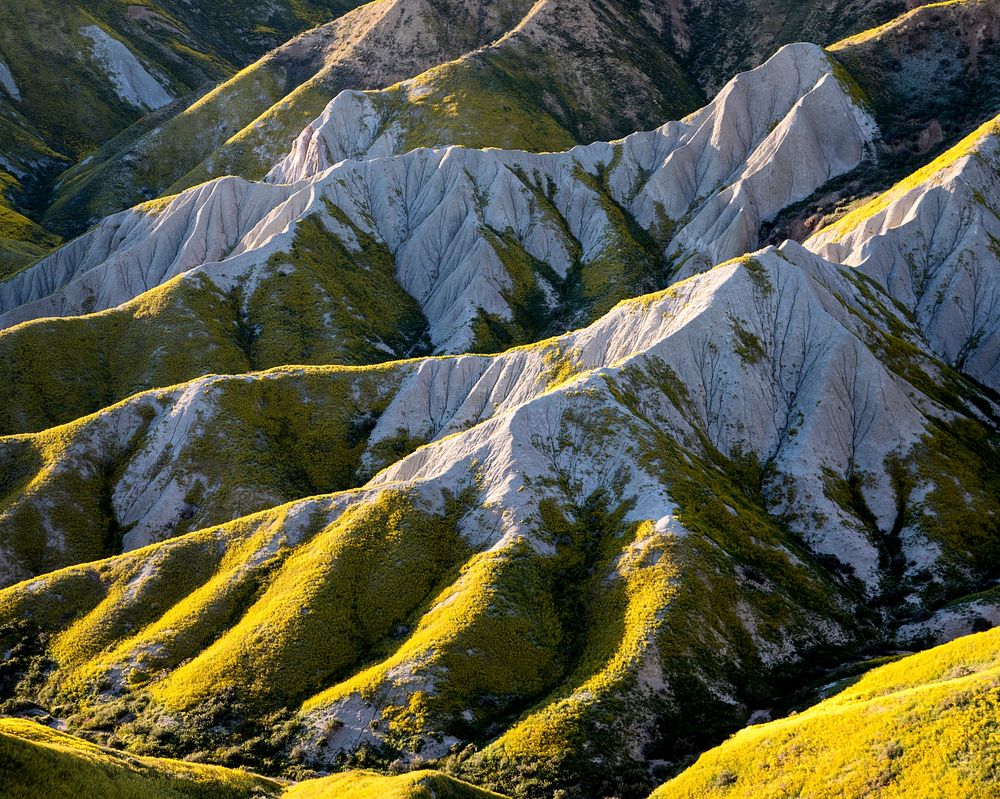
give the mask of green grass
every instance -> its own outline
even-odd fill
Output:
[[[985,137],[996,134],[1000,127],[1000,121],[991,118],[953,147],[893,186],[892,188],[850,212],[816,234],[828,237],[835,241],[840,240],[868,220],[874,217],[910,192],[931,181],[940,173],[946,170],[961,159],[975,154],[977,147]]]
[[[442,576],[460,560],[466,550],[455,530],[457,505],[443,518],[420,512],[404,495],[382,494],[375,502],[352,509],[288,558],[266,592],[233,629],[154,689],[154,696],[171,706],[190,707],[234,684],[247,705],[277,706],[303,698],[344,674],[426,600]]]
[[[68,799],[72,797],[100,797],[104,799],[261,799],[280,796],[281,787],[278,783],[242,772],[172,760],[137,757],[109,750],[29,721],[17,719],[0,719],[0,792],[8,799]]]
[[[173,385],[207,373],[241,373],[251,368],[237,338],[236,320],[232,302],[205,279],[189,280],[178,278],[115,310],[88,316],[37,320],[0,331],[0,429],[3,433],[35,431],[70,422],[148,388]]]
[[[79,163],[62,176],[54,197],[45,214],[46,221],[52,226],[77,232],[88,222],[163,194],[193,166],[279,99],[285,91],[286,78],[284,68],[265,59],[242,70],[160,124],[154,132],[136,131],[137,137],[127,131],[117,139],[109,139],[92,161]],[[118,160],[137,148],[139,155],[123,166]]]
[[[958,640],[871,671],[843,692],[801,713],[741,731],[724,744],[702,755],[695,764],[653,793],[652,799],[700,798],[755,799],[806,796],[816,799],[852,799],[870,796],[905,799],[933,799],[944,796],[974,799],[996,796],[999,777],[996,764],[1000,751],[997,717],[1000,712],[1000,631],[990,631]]]
[[[179,276],[116,309],[85,316],[37,320],[0,331],[0,433],[36,431],[70,422],[144,390],[178,384],[206,374],[234,374],[288,364],[368,364],[424,353],[426,322],[418,305],[396,282],[393,259],[387,248],[357,228],[353,231],[361,249],[354,253],[327,230],[319,215],[302,220],[290,253],[273,256],[247,297],[240,286],[224,295],[208,278]],[[328,213],[344,219],[332,206]]]
[[[87,3],[56,0],[25,0],[15,7],[7,4],[0,8],[0,51],[21,93],[18,102],[0,96],[5,128],[14,119],[21,129],[19,146],[11,148],[0,131],[1,151],[17,157],[30,175],[31,209],[47,228],[73,236],[99,217],[157,195],[227,138],[254,119],[288,90],[283,66],[248,71],[210,95],[215,101],[206,111],[204,102],[182,111],[199,92],[234,75],[250,61],[304,29],[329,20],[358,4],[349,0],[284,0],[280,2],[213,0],[195,6],[179,0],[134,3],[123,0],[93,0]],[[146,109],[132,107],[117,95],[102,66],[90,57],[92,43],[78,32],[94,24],[125,45],[179,101],[179,106],[149,118],[157,125],[169,120],[152,149],[131,167],[118,170],[112,162],[135,137],[126,134],[118,146],[109,143],[146,115]],[[49,185],[68,163],[80,162],[88,156],[97,156],[70,171],[56,188],[53,207],[46,208]],[[145,120],[137,126],[147,132],[155,126]],[[135,15],[140,7],[153,20]]]
[[[81,739],[23,719],[0,719],[0,791],[6,799],[68,799],[72,797],[100,797],[104,799],[313,799],[503,799],[498,795],[438,772],[426,770],[393,776],[361,771],[353,771],[287,785],[242,771],[167,759],[136,756],[97,746]]]
[[[501,799],[500,795],[474,786],[438,772],[430,771],[419,771],[396,776],[389,776],[355,771],[303,782],[288,789],[283,796],[289,799]]]
[[[849,48],[852,46],[873,41],[894,29],[905,26],[915,17],[923,17],[930,11],[953,8],[957,8],[968,3],[981,2],[981,0],[944,0],[944,2],[937,2],[924,4],[881,25],[857,33],[840,40],[827,47],[832,52]]]

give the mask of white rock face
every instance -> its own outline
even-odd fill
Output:
[[[634,197],[628,207],[641,226],[652,227],[661,213],[671,220],[691,219],[673,237],[666,254],[683,262],[681,277],[755,248],[760,224],[773,218],[779,210],[803,198],[830,179],[855,167],[866,157],[879,132],[868,112],[855,105],[833,74],[831,62],[819,48],[803,44],[784,47],[760,68],[735,76],[709,105],[681,122],[667,124],[651,148],[640,133],[624,140],[625,157],[610,178],[620,198]]]
[[[572,157],[580,162],[614,164],[608,183],[615,200],[628,209],[643,227],[649,229],[666,218],[672,221],[691,219],[672,239],[668,254],[679,261],[694,255],[683,276],[754,248],[760,224],[835,176],[850,170],[866,157],[879,131],[870,115],[855,104],[833,74],[830,60],[813,45],[792,45],[782,49],[760,68],[735,76],[709,105],[682,121],[669,123],[655,132],[630,135],[613,150],[606,143],[572,150]],[[298,138],[291,151],[267,176],[272,183],[305,180],[343,159],[380,157],[397,152],[406,141],[390,106],[363,92],[342,92]]]
[[[995,591],[967,602],[961,602],[939,609],[928,619],[902,625],[897,632],[897,640],[902,646],[918,648],[946,643],[957,638],[1000,625],[1000,605]]]
[[[431,443],[379,473],[364,488],[337,496],[344,507],[387,489],[410,488],[431,508],[440,506],[443,489],[458,495],[477,474],[478,507],[462,524],[469,540],[486,549],[532,533],[540,500],[554,496],[557,475],[567,475],[582,498],[617,479],[620,496],[636,498],[629,520],[652,520],[658,528],[684,534],[662,475],[647,469],[643,456],[662,434],[676,441],[681,451],[704,457],[696,441],[706,440],[725,455],[750,454],[775,465],[776,475],[767,491],[770,504],[814,550],[845,562],[875,594],[881,581],[877,536],[888,534],[896,521],[897,502],[885,459],[892,454],[905,458],[928,429],[928,419],[950,414],[882,364],[869,345],[872,330],[907,323],[884,301],[885,310],[866,311],[860,288],[843,271],[792,243],[758,252],[751,261],[725,264],[663,293],[622,304],[594,324],[550,343],[494,356],[461,356],[400,363],[386,379],[393,392],[371,435],[370,446],[404,433]],[[82,452],[109,438],[122,448],[146,422],[143,441],[125,467],[112,496],[117,517],[130,527],[126,548],[145,546],[176,526],[195,481],[204,479],[185,466],[184,452],[219,411],[216,398],[226,382],[267,379],[266,375],[203,378],[176,389],[144,395],[92,418],[74,448]],[[826,495],[830,477],[845,478],[851,470],[868,475],[862,490],[878,529],[872,529]],[[904,555],[916,566],[933,569],[936,561],[916,519],[902,533]],[[567,364],[566,381],[553,385],[554,364]],[[682,385],[689,400],[677,404],[669,389]],[[79,469],[71,454],[58,468]],[[140,406],[154,414],[144,423]]]
[[[174,98],[145,68],[132,52],[121,42],[96,25],[92,25],[81,28],[80,33],[92,42],[92,55],[105,71],[117,95],[124,101],[133,106],[152,110],[169,104]]]
[[[426,362],[408,378],[378,424],[372,438],[394,434],[400,429],[439,440],[380,473],[371,485],[418,484],[436,492],[442,484],[453,489],[476,467],[484,483],[485,506],[504,509],[503,520],[472,519],[469,530],[500,529],[507,536],[529,532],[536,499],[526,488],[552,476],[553,457],[578,480],[583,496],[607,484],[613,463],[632,472],[624,494],[639,498],[633,517],[669,524],[675,510],[660,481],[637,466],[637,445],[649,434],[609,391],[608,385],[629,386],[628,369],[651,373],[665,365],[690,394],[692,408],[678,408],[650,388],[637,396],[645,417],[680,441],[689,441],[694,428],[704,431],[715,446],[729,455],[743,450],[773,462],[796,483],[796,507],[783,508],[812,521],[797,529],[818,551],[839,557],[873,589],[878,585],[878,555],[866,531],[825,495],[826,474],[846,475],[852,466],[880,476],[864,489],[884,533],[891,529],[897,508],[884,463],[890,452],[906,453],[923,433],[933,405],[891,372],[861,343],[867,333],[833,294],[852,298],[858,291],[837,268],[792,245],[782,251],[765,250],[756,257],[772,288],[766,289],[740,263],[718,267],[663,297],[622,305],[593,325],[560,340],[559,348],[570,356],[580,376],[555,390],[547,390],[545,353],[519,350],[493,358],[463,358]],[[758,338],[761,360],[752,363],[739,353],[740,330]],[[578,427],[598,418],[607,435]]]
[[[5,327],[33,318],[87,313],[113,307],[200,265],[220,260],[239,252],[241,239],[276,205],[291,194],[286,188],[251,184],[233,177],[207,183],[178,197],[163,212],[134,210],[109,217],[91,232],[69,243],[39,264],[18,274],[0,288],[0,326]]]
[[[295,141],[291,150],[265,177],[265,181],[275,183],[293,183],[308,179],[343,160],[379,158],[399,154],[402,144],[390,120],[390,112],[377,104],[369,93],[354,91],[343,91],[328,104],[322,115],[308,125]]]
[[[858,268],[886,289],[889,294],[913,313],[919,328],[940,358],[995,390],[1000,389],[1000,231],[1000,139],[997,120],[992,121],[941,159],[916,181],[906,181],[859,214],[813,235],[805,246],[828,259]]]
[[[21,97],[20,91],[8,66],[0,60],[0,85],[12,99],[19,101]]]
[[[343,162],[342,157],[366,149],[391,150],[393,135],[364,96],[344,93],[302,135],[291,153],[272,173],[271,180],[302,178],[294,183],[251,184],[229,177],[187,191],[153,215],[140,209],[110,218],[89,233],[0,287],[0,328],[42,316],[79,314],[114,307],[174,276],[195,268],[225,286],[238,277],[251,279],[272,254],[290,247],[298,220],[336,206],[358,227],[382,242],[393,252],[399,284],[421,304],[438,352],[467,350],[479,309],[508,320],[512,314],[505,297],[512,280],[485,231],[509,232],[523,249],[564,278],[577,256],[585,265],[617,252],[620,233],[608,214],[608,203],[620,205],[644,227],[679,226],[667,252],[690,272],[755,247],[759,224],[789,203],[804,198],[831,177],[860,163],[875,134],[874,126],[832,76],[832,64],[820,48],[805,44],[785,47],[762,67],[734,79],[711,105],[686,120],[615,143],[600,143],[555,154],[449,149],[415,151],[399,157]],[[832,110],[821,119],[820,107]]]

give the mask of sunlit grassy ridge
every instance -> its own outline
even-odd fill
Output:
[[[289,799],[502,799],[499,795],[434,771],[417,771],[412,773],[389,777],[373,773],[351,772],[318,779],[305,781],[287,789],[283,796]]]
[[[254,797],[277,797],[282,789],[278,783],[242,772],[172,760],[137,757],[101,748],[80,739],[25,720],[0,719],[0,791],[6,799],[30,799],[74,797],[100,797],[104,799],[248,799]]]
[[[905,25],[917,18],[923,17],[936,10],[942,10],[957,7],[964,3],[980,2],[983,0],[945,0],[941,2],[934,2],[921,5],[879,26],[865,30],[836,42],[828,47],[834,52],[876,39],[880,36],[897,27]]]
[[[279,706],[306,696],[348,669],[422,605],[439,580],[462,558],[465,548],[455,529],[457,506],[444,518],[421,513],[402,496],[383,494],[375,503],[354,508],[288,558],[258,603],[249,608],[240,623],[154,690],[154,695],[168,704],[190,707],[234,684],[241,703]]]
[[[680,799],[684,797],[714,797],[768,799],[794,796],[847,799],[873,795],[903,799],[934,799],[945,796],[966,799],[996,797],[1000,780],[996,765],[1000,750],[1000,632],[992,631],[971,636],[874,670],[837,695],[797,715],[745,729],[653,793],[652,799]]]
[[[811,626],[816,613],[826,620],[841,618],[845,601],[801,551],[796,562],[785,553],[795,548],[753,495],[722,474],[718,465],[682,460],[665,438],[649,442],[649,467],[661,469],[691,537],[681,542],[644,524],[623,523],[629,503],[614,502],[610,493],[546,503],[540,508],[539,547],[521,539],[472,556],[454,527],[476,496],[452,497],[444,515],[425,512],[406,495],[384,492],[373,502],[357,501],[330,525],[322,520],[338,496],[277,509],[99,563],[77,566],[0,593],[0,612],[9,640],[37,641],[9,666],[16,672],[26,666],[34,697],[68,715],[71,726],[103,737],[112,718],[114,739],[143,752],[217,752],[224,762],[263,762],[242,749],[241,731],[225,746],[222,732],[236,717],[259,723],[275,710],[302,704],[300,733],[273,720],[282,733],[265,759],[277,772],[289,765],[273,759],[296,739],[316,752],[317,739],[336,747],[349,715],[340,718],[344,701],[373,701],[377,726],[351,729],[388,747],[381,761],[452,735],[486,747],[461,753],[452,768],[477,783],[531,797],[545,786],[582,784],[603,792],[622,779],[630,796],[648,789],[644,765],[627,743],[636,728],[649,726],[653,714],[670,720],[670,741],[648,741],[653,751],[729,727],[742,712],[718,700],[715,690],[751,701],[765,689],[764,649],[785,640],[809,650],[823,639]],[[640,435],[633,422],[592,406],[571,420],[588,426],[593,457],[599,457],[608,435]],[[743,563],[771,576],[771,586],[739,586]],[[674,390],[668,374],[635,375],[645,390]],[[653,700],[648,686],[662,680],[678,688],[675,701]],[[620,401],[635,406],[638,384],[620,386]],[[729,665],[708,666],[719,651]]]
[[[434,771],[417,771],[392,777],[359,771],[345,773],[303,782],[288,789],[283,795],[289,799],[501,799],[500,795]]]
[[[287,785],[241,771],[168,759],[135,756],[101,747],[30,721],[18,719],[0,719],[0,791],[6,799],[60,799],[74,797],[109,799],[324,799],[502,799],[497,795],[438,772],[424,770],[396,776],[387,776],[370,772],[354,771]]]
[[[895,185],[890,189],[852,211],[821,231],[818,235],[827,235],[836,240],[844,236],[870,219],[874,218],[894,202],[912,191],[932,182],[936,176],[966,157],[975,157],[977,147],[985,138],[996,134],[1000,129],[1000,119],[991,119],[983,124],[957,144]]]
[[[647,762],[693,752],[743,723],[750,709],[772,701],[776,683],[878,636],[879,618],[865,609],[859,585],[808,551],[782,518],[771,512],[764,488],[772,472],[752,453],[723,454],[712,444],[696,401],[670,365],[651,355],[603,372],[582,371],[564,339],[524,348],[495,360],[536,357],[538,401],[561,403],[557,424],[531,441],[526,461],[551,464],[518,493],[531,517],[506,539],[484,495],[479,463],[464,463],[448,481],[404,480],[300,501],[107,560],[68,568],[0,592],[0,646],[15,653],[0,673],[16,703],[38,702],[80,732],[139,753],[191,755],[291,776],[345,764],[384,767],[412,753],[444,760],[441,765],[478,784],[531,799],[556,789],[641,796],[651,788]],[[291,367],[239,377],[209,379],[220,414],[188,454],[179,445],[173,455],[178,464],[212,477],[216,489],[191,504],[222,502],[242,485],[233,463],[246,469],[246,487],[265,495],[289,480],[301,491],[354,467],[363,436],[350,440],[352,415],[375,416],[416,361],[366,367]],[[933,470],[936,487],[905,511],[948,528],[933,535],[959,567],[993,568],[998,558],[989,530],[995,472],[989,443],[976,450],[953,431],[912,458]],[[906,348],[906,324],[893,328],[876,286],[841,285],[873,328],[888,327],[870,342],[876,350],[888,334],[902,337],[887,364],[919,370],[931,360]],[[628,518],[630,474],[640,469],[676,503],[677,534]],[[13,491],[43,470],[35,460],[96,421],[87,418],[64,429],[15,438]],[[762,292],[774,292],[778,267],[747,257],[719,268]],[[559,454],[571,441],[575,459],[607,475],[603,489],[585,492]],[[424,447],[414,461],[462,446],[450,437]],[[473,438],[508,416],[501,413],[455,435]],[[640,317],[657,297],[620,305],[619,312]],[[656,296],[680,306],[694,282]],[[850,488],[831,497],[851,512]],[[690,431],[679,438],[677,413]]]

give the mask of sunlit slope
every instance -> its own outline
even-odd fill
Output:
[[[224,522],[105,560],[43,574],[0,592],[9,696],[56,712],[73,729],[138,750],[178,755],[203,751],[225,765],[249,764],[270,774],[372,758],[382,767],[401,757],[447,758],[459,774],[504,792],[550,788],[640,796],[651,790],[648,761],[681,756],[739,724],[792,673],[893,634],[897,596],[911,596],[906,618],[919,617],[943,598],[971,593],[996,567],[996,438],[976,409],[989,401],[932,355],[898,309],[867,280],[789,244],[720,266],[655,295],[622,303],[587,329],[500,355],[432,358],[365,370],[296,369],[205,381],[140,397],[60,430],[8,440],[25,484],[7,494],[6,511],[26,530],[33,515],[49,515],[67,541],[80,534],[53,511],[69,507],[104,509],[128,541],[211,518]],[[241,519],[225,519],[249,502],[295,500]],[[322,490],[339,474],[347,491],[302,499],[295,492]]]
[[[1000,712],[1000,631],[991,631],[967,637],[876,669],[830,699],[788,718],[747,728],[722,745],[701,756],[697,762],[652,794],[652,799],[710,798],[761,799],[795,796],[846,799],[876,795],[889,798],[930,799],[945,796],[960,799],[995,797],[998,789],[997,759],[1000,754],[1000,731],[997,720]]]
[[[0,286],[0,345],[6,418],[0,428],[14,433],[64,423],[144,389],[181,382],[208,372],[230,373],[297,363],[365,363],[427,352],[496,351],[586,324],[622,300],[755,247],[760,222],[866,158],[875,130],[835,74],[835,66],[818,47],[804,44],[784,48],[759,69],[740,75],[711,103],[689,118],[623,140],[552,154],[449,148],[321,168],[336,155],[336,137],[305,142],[281,167],[303,179],[296,183],[252,183],[228,177],[106,219],[92,231]],[[814,156],[807,168],[794,168],[804,150]],[[716,130],[732,130],[719,143]]]
[[[935,151],[941,143],[952,143],[964,132],[996,113],[1000,104],[1000,8],[989,0],[953,0],[924,4],[883,25],[835,43],[829,49],[858,80],[874,108],[886,135],[887,153],[891,159]]]
[[[256,180],[266,174],[308,122],[344,89],[372,90],[371,101],[399,134],[391,140],[395,153],[419,146],[486,146],[543,151],[622,136],[689,112],[737,71],[759,65],[781,45],[801,40],[824,43],[905,10],[897,0],[848,0],[833,11],[813,2],[800,4],[792,15],[774,4],[747,0],[734,6],[712,1],[691,9],[607,0],[481,3],[470,0],[410,3],[379,0],[285,45],[198,102],[138,136],[112,142],[92,161],[75,166],[61,186],[46,219],[59,228],[76,229],[132,204],[229,173]]]
[[[73,797],[100,797],[104,799],[323,799],[499,799],[498,795],[437,772],[422,771],[391,777],[368,772],[349,772],[287,785],[241,771],[160,758],[140,757],[101,747],[30,721],[3,718],[0,722],[0,789],[6,799],[69,799]]]
[[[1000,262],[998,214],[1000,203],[1000,122],[992,118],[924,167],[807,239],[806,246],[824,257],[854,267],[885,287],[912,314],[927,341],[950,363],[993,389],[1000,387]]]
[[[104,0],[97,2],[64,2],[53,0],[21,0],[4,4],[0,11],[0,187],[1,203],[41,224],[52,181],[73,162],[92,157],[95,150],[134,124],[148,131],[163,115],[173,115],[200,93],[300,30],[329,19],[357,5],[339,0],[313,0],[276,2],[216,0],[196,4],[166,0],[138,3]],[[27,264],[58,243],[5,211],[0,222],[0,273]]]
[[[275,797],[281,795],[281,786],[274,782],[242,772],[172,760],[138,757],[99,747],[83,740],[30,721],[15,719],[0,719],[0,792],[9,799],[68,799],[72,797],[101,797],[107,799],[248,799],[254,797]]]
[[[416,771],[396,776],[386,776],[375,773],[349,772],[328,777],[304,781],[286,789],[281,796],[287,799],[502,799],[501,795],[474,786],[450,776],[431,771]]]

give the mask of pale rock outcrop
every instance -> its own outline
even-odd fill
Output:
[[[169,104],[174,98],[123,43],[112,37],[103,29],[95,24],[80,28],[80,34],[91,42],[92,55],[105,71],[117,95],[125,102],[133,106],[153,110]]]
[[[920,172],[844,219],[814,234],[804,245],[827,259],[857,268],[880,285],[912,313],[922,334],[943,360],[995,390],[1000,389],[1000,220],[1000,139],[995,119]]]
[[[308,179],[344,160],[379,158],[398,154],[403,145],[392,126],[389,112],[378,105],[369,93],[348,90],[340,93],[327,105],[320,117],[311,122],[296,139],[290,151],[264,178],[267,183],[293,183]]]
[[[0,60],[0,85],[9,96],[17,102],[22,98],[18,87],[9,67]]]
[[[253,184],[234,178],[226,178],[200,186],[169,201],[165,206],[142,208],[111,216],[85,236],[77,238],[45,259],[4,283],[0,292],[0,326],[7,327],[32,318],[73,315],[102,310],[123,303],[206,262],[219,261],[241,252],[240,240],[261,222],[263,217],[292,193],[285,188]]]
[[[970,599],[959,601],[941,608],[932,614],[929,618],[901,625],[896,634],[896,639],[901,647],[924,648],[930,645],[942,644],[960,637],[1000,625],[1000,600],[995,589]]]
[[[607,213],[608,201],[624,207],[645,227],[680,227],[667,250],[671,257],[704,267],[755,247],[760,222],[862,160],[877,131],[833,76],[833,64],[817,46],[802,44],[786,47],[758,69],[735,78],[710,106],[688,119],[611,144],[601,143],[553,154],[451,149],[414,151],[400,157],[338,162],[317,174],[308,174],[376,135],[381,126],[373,110],[357,97],[341,94],[323,118],[312,125],[274,175],[309,176],[293,184],[251,184],[229,177],[190,190],[152,211],[141,208],[108,219],[90,233],[0,287],[0,327],[42,316],[78,314],[113,307],[194,267],[223,285],[237,279],[250,280],[273,254],[291,245],[297,220],[336,205],[359,229],[372,233],[394,253],[398,283],[421,304],[437,351],[460,352],[472,343],[472,323],[481,311],[510,319],[511,310],[505,297],[512,279],[483,230],[510,231],[520,246],[564,279],[576,256],[586,265],[615,250],[617,232]],[[827,119],[818,115],[817,104],[834,110]],[[815,161],[806,169],[800,164],[804,153]],[[538,201],[544,192],[555,214]]]

